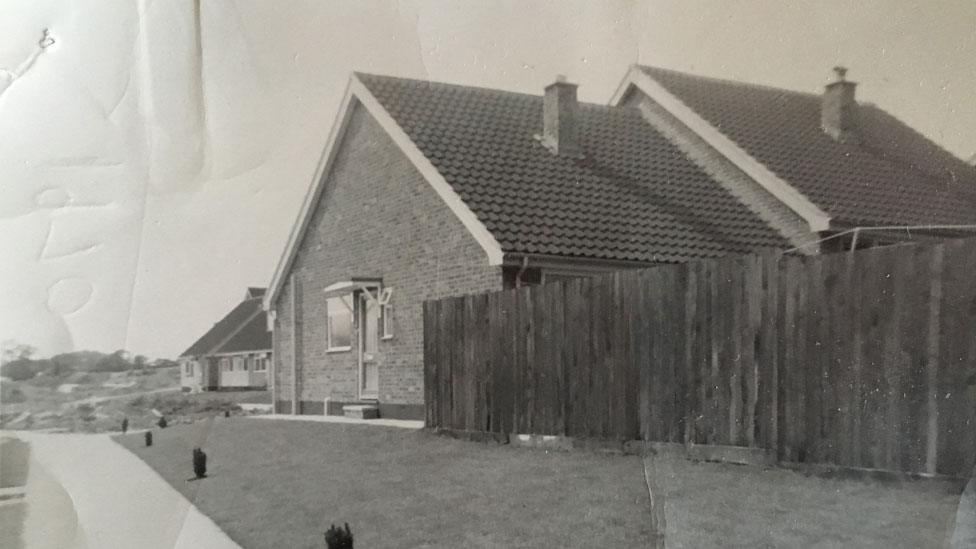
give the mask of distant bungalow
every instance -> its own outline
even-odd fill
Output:
[[[262,308],[262,299],[266,289],[253,287],[247,289],[246,298],[179,356],[181,370],[181,385],[185,391],[198,392],[203,390],[240,389],[266,389],[268,384],[267,371],[272,358],[272,334],[267,328],[266,313]]]

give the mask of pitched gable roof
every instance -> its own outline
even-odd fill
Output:
[[[672,261],[789,246],[787,242],[693,164],[667,140],[648,127],[636,109],[580,104],[585,158],[581,161],[553,156],[534,136],[542,130],[542,96],[357,73],[351,77],[339,113],[263,303],[268,310],[283,288],[308,223],[314,212],[353,108],[359,104],[377,121],[486,252],[489,265],[501,265],[505,252],[645,262]]]
[[[236,306],[226,315],[216,323],[202,336],[181,354],[180,357],[206,355],[218,352],[230,352],[237,349],[222,350],[231,342],[246,332],[251,337],[259,337],[254,344],[263,344],[265,338],[270,342],[270,334],[265,326],[266,318],[266,313],[261,309],[261,297],[252,297],[244,300]],[[255,319],[259,319],[261,328],[268,334],[263,336],[254,330],[252,324]],[[239,340],[234,346],[241,346],[243,351],[245,344]],[[260,348],[269,349],[270,345]]]
[[[830,215],[833,221],[841,225],[947,225],[976,223],[976,170],[878,107],[863,103],[858,104],[857,124],[859,140],[842,144],[827,135],[820,128],[821,99],[819,95],[697,76],[661,68],[639,67],[642,71],[758,161]]]
[[[644,261],[675,261],[788,246],[785,240],[683,155],[675,146],[648,126],[637,109],[580,103],[583,160],[553,155],[534,136],[542,130],[542,96],[382,76],[357,74],[359,79],[489,231],[506,253],[537,254],[568,257]]]
[[[272,346],[272,332],[268,330],[267,325],[266,313],[262,310],[248,321],[228,340],[217,348],[213,353],[229,353],[270,350]]]

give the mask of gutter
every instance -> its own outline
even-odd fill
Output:
[[[649,261],[592,258],[580,257],[573,257],[545,254],[506,252],[503,257],[502,266],[515,266],[522,267],[523,261],[530,260],[538,267],[551,267],[568,268],[581,267],[590,271],[617,270],[624,268],[644,268],[653,266],[660,263]]]

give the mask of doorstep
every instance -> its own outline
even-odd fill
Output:
[[[352,404],[350,405],[344,405],[342,408],[344,417],[348,418],[366,420],[374,420],[379,418],[379,410],[377,405],[373,404]]]

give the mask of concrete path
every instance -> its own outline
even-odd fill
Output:
[[[83,529],[78,523],[78,518],[71,498],[59,483],[44,466],[31,456],[25,491],[26,516],[23,524],[22,545],[23,549],[94,549],[88,543]]]
[[[60,547],[123,548],[195,548],[240,549],[237,545],[207,517],[202,514],[141,460],[111,440],[108,435],[40,434],[25,432],[6,432],[31,443],[31,457],[45,474],[39,479],[28,483],[27,496],[30,500],[24,541],[27,548],[46,547],[44,525],[59,522],[54,519],[72,511],[77,518],[77,527],[82,532],[71,532],[74,541]],[[69,502],[51,495],[56,487],[51,482],[59,485],[70,498]]]
[[[975,467],[972,476],[961,496],[955,519],[954,527],[950,545],[951,549],[963,549],[976,547],[976,469]]]
[[[334,423],[355,424],[378,426],[395,427],[409,429],[422,429],[424,426],[424,421],[385,419],[371,419],[367,420],[363,419],[350,418],[343,416],[321,415],[298,415],[276,414],[271,414],[267,415],[261,415],[247,416],[254,419],[273,420],[296,421],[304,421]]]

